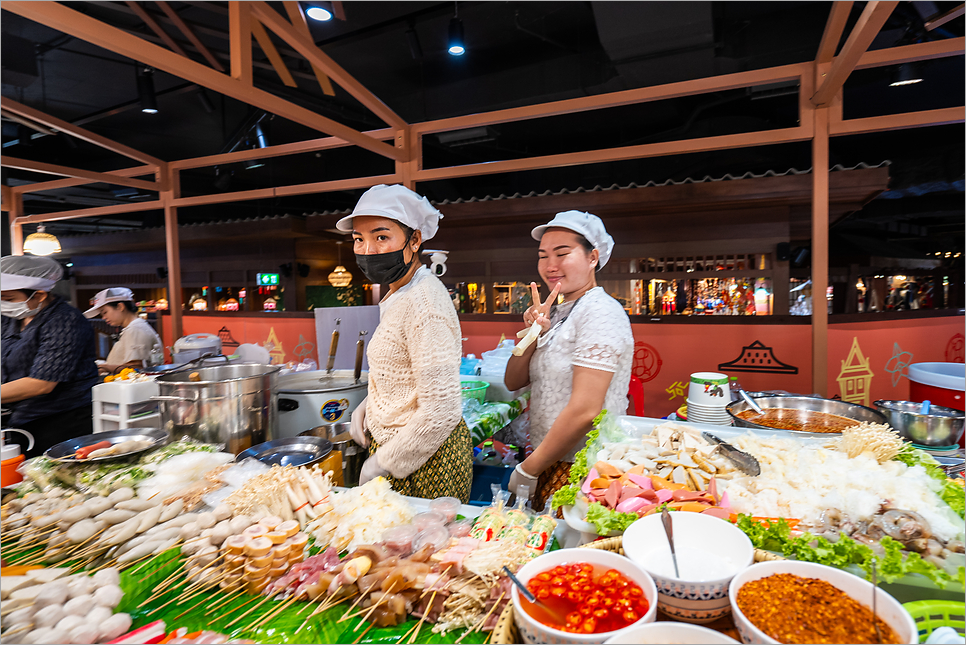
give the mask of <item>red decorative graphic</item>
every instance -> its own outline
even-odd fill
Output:
[[[960,333],[955,333],[948,343],[945,352],[945,358],[947,362],[964,363],[964,334]]]
[[[657,377],[660,372],[662,365],[661,357],[655,348],[645,342],[637,341],[635,345],[633,368],[632,372],[642,383],[650,381]]]

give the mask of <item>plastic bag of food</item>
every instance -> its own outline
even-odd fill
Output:
[[[155,466],[155,471],[153,476],[142,481],[137,488],[138,496],[142,498],[149,499],[162,492],[165,496],[173,495],[179,491],[202,479],[207,472],[223,464],[229,463],[234,460],[234,455],[230,453],[212,452],[193,452],[176,455]]]

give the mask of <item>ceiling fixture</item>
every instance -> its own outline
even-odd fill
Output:
[[[51,234],[45,232],[45,225],[39,225],[37,231],[27,236],[23,244],[23,252],[39,256],[45,256],[60,253],[62,249],[59,241],[57,237]]]
[[[338,264],[334,270],[328,275],[328,279],[331,285],[335,287],[346,287],[350,285],[352,280],[352,275],[341,263],[341,249],[342,241],[336,242],[338,250]]]
[[[458,17],[458,4],[454,2],[454,17],[450,20],[448,32],[447,50],[450,55],[455,56],[461,56],[466,52],[465,45],[463,27],[462,21]]]
[[[264,148],[268,147],[267,138],[259,122],[254,125],[254,131],[256,142],[256,148]]]
[[[263,160],[253,160],[246,161],[245,166],[245,170],[249,170],[261,167],[265,165]]]
[[[914,63],[905,63],[900,65],[894,70],[890,87],[896,87],[910,85],[922,82],[919,66]]]
[[[421,46],[417,33],[413,24],[410,23],[409,27],[405,33],[407,38],[412,57],[415,60],[421,60],[423,56],[423,52]]]
[[[306,15],[314,20],[322,22],[326,22],[331,20],[333,16],[332,11],[325,7],[320,5],[312,5],[306,11]]]
[[[149,114],[156,114],[158,110],[157,102],[153,80],[153,76],[154,70],[149,67],[144,67],[139,65],[137,68],[137,86],[139,99],[141,106],[141,112]]]

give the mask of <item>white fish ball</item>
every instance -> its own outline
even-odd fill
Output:
[[[58,640],[54,640],[53,636],[54,632],[63,633],[59,630],[55,630],[50,628],[40,628],[29,632],[21,641],[23,643],[41,643],[45,644],[50,643],[62,643],[66,641],[64,639]],[[6,635],[4,639],[6,643],[7,637]]]
[[[179,535],[182,540],[186,541],[198,536],[200,529],[196,522],[189,522],[181,527]]]
[[[32,622],[35,612],[35,606],[24,607],[13,611],[5,618],[5,622],[9,622],[9,624],[26,624]]]
[[[99,625],[85,624],[70,631],[68,635],[68,642],[78,645],[89,645],[97,642],[98,636],[100,629]]]
[[[99,625],[111,617],[114,614],[110,608],[98,605],[95,605],[87,615],[85,619],[89,625]]]
[[[70,614],[67,615],[56,624],[56,629],[61,630],[65,632],[69,632],[75,628],[84,624],[86,619],[82,616]]]
[[[112,568],[103,569],[95,573],[92,577],[94,584],[98,587],[102,587],[110,585],[118,586],[120,582],[119,572],[117,568],[111,567]]]
[[[92,594],[96,587],[94,580],[90,577],[84,576],[71,581],[68,586],[68,597],[72,599],[80,596]]]
[[[45,627],[53,627],[65,616],[62,605],[48,605],[37,610],[34,616],[34,624],[36,628]]]
[[[64,613],[68,615],[85,616],[91,611],[95,604],[95,596],[85,594],[69,600],[64,605]]]
[[[222,503],[215,507],[212,512],[216,520],[221,521],[229,519],[232,517],[233,511],[232,507],[226,503]]]
[[[205,529],[213,527],[217,521],[214,513],[208,512],[204,512],[199,514],[197,519],[195,520],[200,528]]]
[[[126,633],[130,630],[132,623],[131,617],[125,613],[120,613],[112,616],[100,625],[98,640],[105,642],[113,640]]]
[[[122,590],[119,586],[113,585],[107,585],[96,590],[94,594],[94,600],[96,604],[112,608],[116,607],[121,601],[124,595]]]
[[[244,530],[253,524],[252,519],[246,515],[240,515],[232,518],[230,521],[230,525],[233,535],[241,534]]]
[[[68,584],[60,580],[42,584],[41,588],[35,599],[35,604],[40,607],[54,604],[61,605],[68,599]]]

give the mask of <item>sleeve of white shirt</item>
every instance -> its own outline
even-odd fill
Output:
[[[576,335],[572,365],[610,372],[616,372],[621,355],[628,350],[624,338],[623,327],[628,325],[627,316],[618,302],[605,293],[592,301],[578,304],[579,308],[572,314],[575,319]]]
[[[157,337],[149,325],[145,324],[132,324],[123,334],[119,342],[123,347],[123,352],[121,364],[133,361],[148,361]]]

